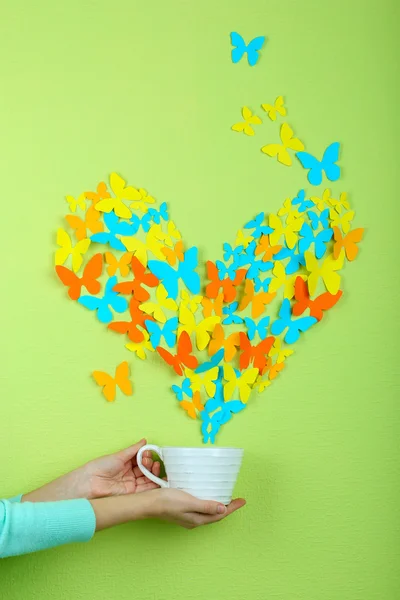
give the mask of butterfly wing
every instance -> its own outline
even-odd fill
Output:
[[[94,295],[100,292],[101,285],[97,280],[102,273],[103,265],[103,258],[101,253],[97,253],[89,260],[84,269],[82,279],[81,281],[83,286],[85,287],[90,294]]]
[[[265,36],[260,36],[255,38],[248,44],[247,49],[247,54],[248,62],[250,66],[255,66],[259,58],[258,52],[262,47],[265,41]]]
[[[326,176],[329,180],[333,182],[338,180],[340,176],[340,167],[335,163],[339,160],[340,142],[334,142],[327,147],[324,153],[322,160],[322,167],[325,172]]]
[[[115,381],[120,389],[124,394],[129,396],[133,394],[132,385],[131,381],[129,379],[129,366],[127,361],[125,361],[116,366]]]
[[[284,338],[284,341],[289,344],[294,343],[298,340],[300,336],[300,332],[304,332],[308,330],[313,324],[317,322],[316,318],[310,316],[308,317],[302,317],[296,320],[292,321],[289,326],[288,330]]]
[[[230,32],[231,43],[234,47],[231,52],[232,62],[236,64],[240,61],[243,55],[246,50],[246,45],[242,36],[236,32]]]
[[[104,396],[108,402],[114,401],[115,397],[116,389],[116,385],[113,377],[106,373],[101,371],[93,371],[92,375],[95,381],[98,385],[103,387],[102,391]]]
[[[195,270],[198,264],[198,251],[197,247],[192,247],[185,252],[183,261],[179,263],[178,272],[179,276],[182,280],[191,293],[196,294],[200,293],[200,278],[198,274]]]
[[[178,294],[178,289],[179,271],[174,270],[170,265],[162,261],[156,260],[150,260],[148,263],[148,267],[153,274],[161,281],[167,291],[169,298],[176,299]]]
[[[296,157],[297,157],[304,169],[309,169],[307,176],[308,180],[312,185],[316,186],[322,183],[322,163],[309,153],[304,151],[296,152]]]
[[[329,228],[321,231],[317,235],[315,239],[315,253],[317,260],[323,257],[326,251],[326,243],[330,241],[333,235],[333,230]]]

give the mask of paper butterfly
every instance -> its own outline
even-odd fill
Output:
[[[275,338],[271,336],[264,339],[257,345],[252,346],[248,337],[244,332],[239,332],[240,340],[240,347],[242,351],[239,362],[240,370],[247,369],[252,362],[253,366],[259,370],[260,374],[266,365],[268,353],[273,345]]]
[[[156,349],[159,354],[164,360],[168,364],[173,367],[174,371],[181,376],[183,373],[183,367],[186,367],[190,369],[195,369],[198,365],[198,360],[192,353],[192,345],[189,334],[184,330],[179,336],[177,344],[177,353],[175,356],[165,349],[159,346]]]
[[[117,385],[125,395],[130,396],[133,394],[132,385],[129,379],[129,368],[128,363],[125,361],[117,365],[114,377],[102,371],[94,371],[92,375],[98,385],[103,387],[102,393],[108,402],[113,402],[115,398]]]
[[[243,318],[248,331],[248,337],[251,342],[254,338],[257,333],[262,341],[266,338],[270,317],[266,316],[260,320],[261,321],[256,322],[252,319],[248,317]]]
[[[117,258],[113,253],[109,252],[105,252],[105,261],[108,266],[107,268],[107,272],[110,277],[116,274],[118,270],[119,270],[122,277],[127,277],[130,270],[130,266],[132,258],[132,253],[125,252],[121,257]]]
[[[129,321],[115,321],[109,324],[108,328],[120,334],[127,334],[131,341],[136,344],[140,343],[149,339],[148,333],[145,328],[148,321],[153,319],[141,311],[139,307],[140,302],[132,296],[129,305],[129,309],[131,320]],[[152,348],[154,350],[153,345]]]
[[[101,216],[99,212],[94,208],[90,207],[86,213],[85,217],[86,218],[82,219],[76,215],[66,215],[65,218],[70,227],[75,231],[75,235],[78,241],[82,240],[87,238],[87,230],[93,233],[98,233],[103,231],[103,224],[101,221]]]
[[[324,229],[328,229],[329,225],[328,220],[329,213],[329,209],[325,209],[319,215],[316,213],[312,211],[308,211],[308,213],[307,214],[310,220],[312,229],[317,230],[320,225]]]
[[[317,322],[317,319],[313,317],[305,317],[294,320],[292,319],[291,314],[290,302],[288,299],[284,299],[279,312],[279,318],[271,325],[271,333],[276,336],[281,334],[286,330],[287,330],[284,337],[284,341],[289,344],[295,343],[300,338],[300,332],[306,332],[313,324]]]
[[[147,356],[146,354],[146,350],[153,352],[155,351],[149,340],[149,335],[147,331],[143,329],[143,340],[140,342],[128,342],[125,346],[128,350],[135,353],[137,357],[141,359],[141,360],[145,360]]]
[[[339,151],[340,145],[337,141],[326,148],[322,160],[320,161],[310,154],[303,151],[297,152],[296,156],[304,168],[309,170],[307,177],[310,184],[318,187],[322,182],[324,172],[326,176],[330,181],[335,181],[339,179],[340,175],[340,168],[336,163],[339,158]]]
[[[304,313],[307,308],[310,312],[310,316],[316,318],[319,322],[323,316],[323,312],[333,307],[338,301],[342,295],[342,291],[338,291],[335,295],[326,292],[312,300],[309,295],[307,283],[300,277],[297,277],[295,283],[295,298],[297,302],[293,305],[292,312],[293,316],[299,316]]]
[[[85,211],[86,207],[85,198],[85,194],[83,193],[76,199],[71,195],[66,196],[66,200],[68,204],[71,211],[71,212],[75,213],[78,207],[83,211]]]
[[[292,166],[292,159],[288,151],[289,150],[297,152],[304,149],[304,144],[299,139],[294,137],[294,133],[291,127],[287,123],[283,123],[280,132],[281,144],[269,144],[261,148],[261,151],[271,157],[277,157],[277,160],[282,164],[286,166]]]
[[[89,294],[95,294],[99,293],[101,286],[97,279],[101,276],[103,265],[102,256],[100,253],[93,256],[88,262],[84,268],[82,277],[79,277],[74,273],[65,267],[60,265],[55,267],[58,276],[63,283],[69,288],[68,295],[73,300],[77,300],[80,296],[82,287],[85,287]]]
[[[141,200],[141,195],[138,190],[130,186],[125,186],[126,182],[117,173],[112,173],[110,176],[110,186],[115,196],[109,198],[103,199],[96,203],[96,209],[101,212],[110,213],[112,210],[119,218],[130,219],[132,215],[131,211],[124,202],[124,200]]]
[[[322,258],[326,251],[327,250],[326,245],[331,239],[333,235],[333,229],[326,229],[321,231],[315,235],[314,234],[309,224],[304,222],[300,231],[302,238],[299,242],[299,252],[303,253],[313,245],[316,258]]]
[[[234,368],[230,365],[225,365],[223,368],[225,378],[227,382],[224,387],[224,400],[226,401],[231,399],[236,388],[238,388],[240,400],[245,404],[246,404],[250,396],[252,385],[254,384],[259,372],[257,368],[250,368],[244,371],[238,376],[236,373]]]
[[[350,231],[347,235],[343,237],[338,227],[333,227],[334,237],[335,242],[334,244],[333,253],[334,259],[338,259],[340,255],[342,249],[344,249],[347,258],[350,262],[355,259],[357,255],[359,250],[357,245],[361,240],[363,235],[364,229],[360,228]]]
[[[220,321],[220,317],[214,316],[209,317],[197,323],[194,315],[186,305],[181,304],[179,310],[179,318],[180,326],[177,333],[181,334],[184,330],[190,335],[195,332],[196,338],[196,342],[198,350],[204,350],[209,343],[211,335],[216,325]]]
[[[178,317],[172,317],[165,322],[165,323],[161,328],[156,322],[149,320],[145,320],[145,325],[147,329],[150,334],[150,341],[154,349],[161,345],[160,344],[163,337],[166,343],[171,349],[174,345],[177,337],[176,332],[178,325]]]
[[[219,363],[223,360],[224,356],[224,349],[222,348],[219,350],[212,356],[210,361],[206,361],[202,363],[195,369],[195,373],[203,373],[210,370],[219,365]]]
[[[124,236],[129,236],[135,234],[131,224],[125,221],[121,221],[113,211],[104,215],[104,222],[109,232],[104,232],[96,233],[90,237],[92,241],[101,244],[109,244],[111,248],[121,251],[125,251],[125,247],[121,240],[115,236],[117,235]]]
[[[174,385],[171,386],[175,394],[178,401],[182,401],[183,400],[185,396],[192,398],[193,396],[193,392],[191,388],[191,384],[190,380],[187,376],[182,382],[182,386]]]
[[[244,227],[246,229],[253,229],[251,234],[253,238],[258,238],[263,235],[271,233],[271,227],[263,224],[265,218],[265,214],[261,211],[256,217],[245,224]]]
[[[131,260],[131,270],[134,276],[133,280],[122,282],[116,285],[114,291],[123,294],[132,294],[135,298],[141,302],[144,302],[149,299],[150,295],[148,291],[142,286],[144,285],[151,288],[158,286],[159,282],[157,278],[152,273],[146,272],[146,269],[134,255]]]
[[[195,246],[185,251],[183,261],[179,262],[177,270],[174,269],[169,265],[161,261],[152,260],[148,262],[148,267],[163,284],[167,291],[170,298],[176,299],[178,292],[178,283],[181,279],[191,293],[198,294],[200,290],[200,278],[198,274],[195,270],[198,263],[198,250]]]
[[[99,297],[86,295],[79,298],[78,302],[90,310],[96,312],[98,320],[103,323],[109,323],[113,318],[113,313],[109,307],[111,307],[115,312],[122,313],[128,308],[128,304],[125,298],[121,297],[117,292],[113,291],[117,283],[117,277],[113,276],[108,279],[103,297]]]
[[[239,324],[243,322],[243,318],[235,314],[238,308],[238,302],[233,302],[222,309],[223,314],[226,315],[222,321],[222,324],[226,325],[231,324]]]
[[[242,116],[244,120],[235,124],[231,128],[232,130],[238,132],[242,132],[246,135],[250,136],[254,136],[255,132],[253,128],[254,125],[261,124],[262,122],[260,118],[252,113],[252,111],[246,106],[242,108]]]
[[[57,232],[57,243],[60,247],[55,254],[55,265],[59,266],[64,264],[69,256],[72,255],[72,269],[75,273],[78,272],[83,262],[83,256],[87,251],[90,245],[90,239],[84,239],[77,242],[75,246],[74,246],[68,233],[60,228]]]
[[[306,267],[309,272],[308,281],[309,294],[314,295],[316,290],[319,278],[321,277],[327,289],[331,294],[335,294],[338,292],[340,285],[340,275],[336,272],[343,268],[344,258],[344,252],[341,252],[337,260],[335,259],[333,254],[328,255],[320,266],[316,257],[310,252],[305,252]]]
[[[308,209],[313,207],[314,206],[314,202],[305,198],[305,190],[300,190],[298,194],[292,201],[292,205],[296,206],[299,213],[303,213],[304,212]]]
[[[266,104],[261,105],[264,110],[268,113],[268,117],[273,121],[277,120],[276,119],[278,114],[284,117],[287,113],[286,109],[284,106],[284,101],[282,96],[278,96],[275,101],[274,105]]]
[[[230,37],[233,48],[231,52],[232,63],[238,63],[247,52],[247,58],[249,66],[255,66],[259,58],[259,54],[258,53],[261,49],[265,41],[265,36],[260,36],[253,39],[246,45],[246,44],[242,36],[236,32],[231,32]]]

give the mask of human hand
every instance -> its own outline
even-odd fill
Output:
[[[23,496],[22,501],[52,501],[79,498],[93,499],[108,496],[130,494],[151,490],[159,487],[143,475],[137,465],[136,458],[137,453],[142,446],[146,444],[146,439],[118,452],[95,459],[36,490]],[[160,472],[160,465],[159,461],[154,462],[150,451],[146,451],[143,456],[143,463],[150,472],[159,477]]]
[[[187,493],[180,490],[168,488],[154,490],[143,496],[142,500],[147,500],[146,516],[161,519],[169,522],[174,523],[187,529],[192,529],[201,525],[210,524],[221,520],[241,508],[246,504],[245,500],[241,498],[232,500],[228,506],[218,502],[205,500],[201,500]]]
[[[131,521],[141,520],[151,518],[158,518],[181,526],[187,529],[192,529],[201,525],[210,524],[223,519],[245,505],[245,499],[234,499],[227,507],[217,502],[200,500],[180,490],[165,488],[148,491],[143,494],[126,495],[117,497],[103,498],[90,500],[96,516],[96,531]]]

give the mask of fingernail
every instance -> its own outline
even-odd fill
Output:
[[[219,504],[217,508],[217,512],[220,514],[222,514],[226,512],[226,507],[224,505],[220,504]]]

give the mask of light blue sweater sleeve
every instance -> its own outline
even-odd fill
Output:
[[[94,511],[89,501],[85,499],[78,499],[54,502],[33,503],[29,502],[20,503],[21,495],[7,500],[0,500],[0,558],[24,554],[41,550],[73,542],[82,542],[89,541],[94,535],[96,524]]]

